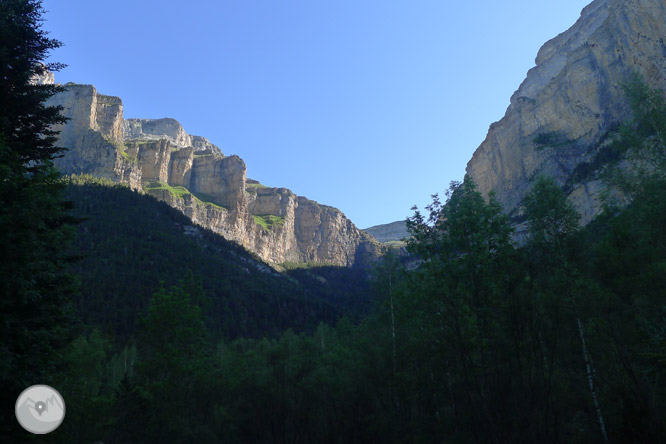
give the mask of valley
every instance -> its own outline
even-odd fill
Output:
[[[511,98],[504,117],[493,124],[469,161],[463,178],[450,183],[423,208],[413,207],[408,218],[360,229],[341,210],[248,177],[245,161],[202,136],[192,135],[174,118],[126,118],[122,98],[100,93],[93,84],[57,83],[60,66],[45,57],[62,45],[44,30],[42,0],[0,1],[0,389],[9,396],[0,416],[0,436],[13,442],[33,442],[31,433],[16,421],[14,398],[32,384],[56,387],[66,405],[66,418],[43,442],[126,444],[143,443],[424,443],[428,442],[491,443],[663,443],[666,436],[666,117],[666,6],[662,0],[593,0],[571,27],[540,47],[533,67]],[[390,177],[397,183],[409,180],[406,158],[429,164],[433,159],[410,145],[399,157]],[[351,198],[394,201],[390,189],[365,182]],[[380,148],[370,156],[358,155],[346,161],[363,163],[364,172],[380,171],[388,154]],[[348,63],[334,80],[363,74],[360,63]],[[334,153],[320,152],[316,169],[332,168]],[[257,89],[273,84],[263,71],[253,81]],[[359,129],[386,121],[366,115]],[[432,117],[421,107],[408,111],[424,121]],[[228,43],[244,50],[253,46],[242,39]],[[314,97],[306,112],[316,112],[321,105]],[[493,82],[492,68],[483,81]]]

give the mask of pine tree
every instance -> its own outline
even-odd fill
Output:
[[[153,295],[146,314],[139,319],[138,340],[137,385],[145,399],[153,406],[147,416],[146,433],[157,441],[186,442],[193,440],[192,435],[202,417],[199,408],[193,405],[201,394],[197,388],[200,380],[207,370],[212,353],[211,340],[199,307],[191,301],[191,297],[183,288],[189,284],[181,281],[179,285],[168,290],[161,288]]]
[[[51,129],[52,125],[66,122],[58,108],[45,106],[43,102],[59,89],[53,85],[36,85],[30,80],[47,69],[58,70],[62,64],[42,64],[50,51],[60,46],[60,42],[50,38],[41,27],[43,11],[40,0],[8,0],[0,2],[0,390],[4,395],[0,423],[0,436],[25,436],[13,418],[13,402],[22,390],[31,384],[49,383],[62,361],[59,351],[69,338],[71,320],[68,309],[74,291],[71,280],[63,271],[65,260],[64,251],[71,233],[66,203],[60,197],[62,185],[52,160],[63,150],[54,146],[56,133]]]

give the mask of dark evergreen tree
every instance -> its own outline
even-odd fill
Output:
[[[150,438],[160,442],[202,442],[197,436],[202,417],[210,409],[197,405],[201,392],[197,392],[198,384],[207,369],[212,350],[210,335],[204,324],[204,319],[199,306],[192,302],[190,295],[186,292],[185,287],[195,288],[200,294],[201,288],[188,279],[188,283],[181,281],[179,285],[166,290],[162,288],[152,296],[146,315],[141,318],[138,336],[137,384],[144,398],[151,407],[146,413],[146,433]]]
[[[63,272],[65,261],[64,251],[69,238],[67,206],[60,197],[61,186],[57,170],[53,166],[53,159],[62,151],[54,145],[56,133],[50,127],[65,121],[58,107],[46,107],[43,102],[59,89],[52,85],[37,85],[32,82],[34,76],[44,73],[46,68],[59,69],[57,64],[43,65],[50,51],[60,46],[60,42],[50,38],[41,27],[43,10],[39,0],[7,0],[0,2],[0,391],[4,394],[0,416],[0,434],[4,438],[15,436],[17,440],[26,435],[14,420],[13,403],[20,391],[32,384],[51,382],[61,362],[59,351],[68,340],[71,321],[68,310],[72,294],[72,282]]]

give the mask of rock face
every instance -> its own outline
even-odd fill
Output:
[[[640,73],[650,85],[666,89],[666,7],[663,0],[595,0],[582,11],[580,19],[568,30],[546,43],[538,53],[535,66],[514,94],[504,117],[490,126],[487,136],[467,165],[467,172],[484,194],[494,190],[498,199],[511,215],[520,215],[520,203],[536,175],[545,174],[556,179],[569,194],[569,198],[583,216],[583,223],[589,222],[601,210],[600,195],[601,183],[594,173],[572,182],[572,174],[576,166],[593,158],[601,145],[604,135],[616,124],[630,116],[622,86],[634,72]]]
[[[31,80],[31,83],[35,85],[53,85],[55,82],[54,74],[47,69],[46,65],[40,64],[43,69],[41,73],[34,75]]]
[[[403,240],[410,237],[410,235],[407,229],[406,223],[403,219],[402,221],[396,221],[391,223],[378,225],[363,229],[363,231],[371,235],[380,242],[395,242]]]
[[[205,138],[198,136],[193,136],[187,133],[177,120],[169,118],[164,118],[160,119],[128,119],[124,120],[124,137],[127,139],[154,140],[165,139],[180,148],[191,147],[198,151],[209,150],[216,153],[222,154],[220,149]]]
[[[175,119],[123,119],[122,101],[118,98],[99,94],[92,85],[67,84],[65,91],[50,99],[48,105],[61,105],[70,121],[60,127],[59,145],[70,149],[56,164],[64,174],[91,174],[127,184],[133,189],[151,194],[181,211],[196,223],[211,229],[257,253],[264,260],[275,263],[291,262],[328,264],[349,266],[366,262],[381,253],[381,246],[370,236],[360,230],[338,210],[295,195],[289,189],[265,187],[255,180],[247,179],[245,162],[237,156],[224,156],[220,149],[205,138],[188,134]]]

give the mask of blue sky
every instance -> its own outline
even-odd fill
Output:
[[[206,137],[228,154],[238,154],[247,164],[248,176],[270,186],[282,186],[324,204],[338,207],[361,228],[407,218],[413,205],[425,206],[433,193],[445,190],[451,180],[462,180],[467,162],[485,137],[490,124],[503,116],[511,97],[533,65],[539,46],[574,24],[587,0],[426,1],[358,0],[240,0],[140,1],[44,0],[46,30],[66,45],[51,57],[70,66],[56,75],[56,81],[94,84],[100,93],[122,97],[126,118],[176,118],[189,133]]]

